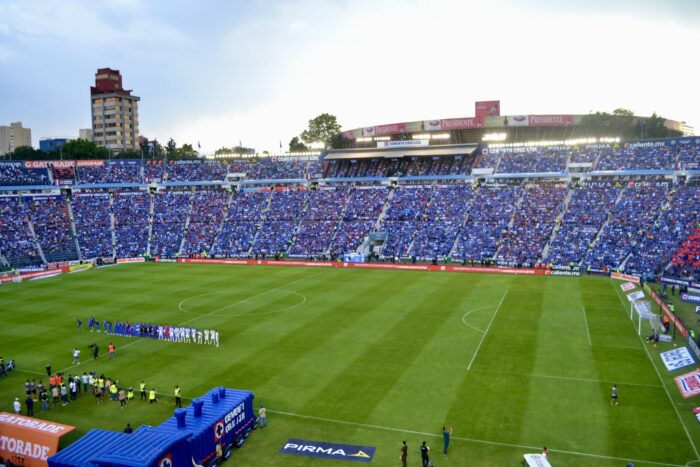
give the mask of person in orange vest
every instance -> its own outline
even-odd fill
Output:
[[[51,375],[49,379],[49,385],[51,389],[57,384],[57,379],[55,375]]]
[[[108,351],[109,359],[111,359],[114,357],[115,347],[113,344],[114,343],[110,343],[108,347]]]

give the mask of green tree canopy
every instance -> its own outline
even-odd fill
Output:
[[[666,119],[658,115],[654,112],[648,119],[639,122],[640,134],[645,138],[663,138],[671,136],[671,132],[666,128],[665,123]]]
[[[58,156],[62,152],[63,159],[107,159],[110,155],[109,150],[106,148],[97,146],[94,142],[81,139],[67,141],[61,148],[54,151],[54,155]]]
[[[56,159],[52,154],[43,152],[30,146],[20,146],[15,148],[13,152],[8,153],[0,157],[4,160],[43,160]]]
[[[300,152],[308,152],[309,148],[302,142],[298,136],[295,136],[290,140],[289,145],[289,152],[295,153]]]
[[[308,128],[302,132],[300,136],[304,143],[308,145],[319,142],[323,143],[325,147],[329,147],[331,144],[333,136],[339,133],[341,129],[341,126],[338,122],[336,117],[327,113],[323,113],[308,121]]]

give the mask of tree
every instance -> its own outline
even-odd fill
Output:
[[[165,147],[166,157],[174,157],[177,149],[177,144],[171,137]]]
[[[619,109],[615,109],[612,113],[612,115],[617,116],[633,117],[634,116],[634,112],[630,110],[622,108],[617,108]]]
[[[668,128],[666,128],[665,123],[666,119],[658,115],[654,112],[650,117],[645,120],[640,120],[639,125],[642,138],[663,138],[671,136]]]
[[[341,133],[337,133],[332,137],[330,146],[334,149],[343,149],[351,147],[351,140]]]
[[[139,145],[140,151],[144,158],[148,159],[152,158],[151,151],[149,146],[149,142],[147,138],[141,138],[139,141]]]
[[[128,150],[130,151],[124,151],[119,153],[115,156],[112,158],[119,159],[140,159],[141,157],[141,153],[142,152],[138,151]],[[144,153],[144,157],[145,155],[147,153]]]
[[[289,152],[293,153],[304,152],[308,152],[309,148],[301,141],[297,135],[290,140],[289,145]]]
[[[330,146],[333,136],[339,133],[341,129],[341,125],[337,121],[336,117],[326,113],[324,113],[308,121],[308,129],[303,131],[301,134],[301,138],[305,144],[310,144],[319,142],[323,143],[326,147]]]
[[[178,148],[175,152],[176,157],[180,159],[194,159],[198,158],[198,154],[191,144],[183,144],[182,148]]]
[[[105,159],[111,156],[107,148],[97,146],[94,142],[80,139],[67,141],[61,148],[60,150],[55,150],[54,153],[58,157],[62,151],[62,159]]]
[[[6,160],[41,160],[54,159],[55,157],[48,153],[43,152],[30,146],[20,146],[15,148],[13,152],[8,153],[1,157]]]

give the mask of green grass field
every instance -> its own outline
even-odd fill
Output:
[[[658,355],[672,344],[653,349],[637,336],[617,282],[597,277],[567,278],[329,269],[168,264],[147,264],[114,267],[0,287],[0,356],[16,359],[21,370],[0,381],[0,410],[10,411],[13,398],[22,395],[25,378],[47,379],[43,367],[48,363],[67,374],[93,370],[135,387],[143,379],[164,394],[157,406],[135,401],[123,410],[109,401],[98,407],[91,396],[82,395],[77,402],[36,415],[79,427],[63,441],[71,442],[94,427],[121,431],[126,423],[157,425],[173,413],[173,385],[180,384],[186,397],[195,397],[218,385],[251,390],[268,409],[269,428],[255,431],[229,463],[245,466],[285,466],[334,465],[334,461],[278,454],[287,438],[376,446],[375,466],[397,466],[401,440],[409,441],[409,465],[420,465],[418,445],[427,440],[436,466],[519,465],[523,453],[540,451],[546,444],[553,466],[624,466],[630,459],[638,466],[699,464],[700,427],[690,410],[699,400],[683,400]],[[104,319],[192,325],[220,330],[221,347],[163,342],[77,331],[76,316],[86,321],[89,315]],[[118,347],[115,360],[90,360],[87,345],[97,341],[103,352],[111,340]],[[449,457],[442,456],[441,426],[450,425],[455,429]],[[620,388],[620,406],[609,406],[612,383]],[[83,350],[81,366],[71,367],[73,345]]]

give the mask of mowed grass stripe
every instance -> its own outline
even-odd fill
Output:
[[[402,313],[396,313],[400,319],[391,319],[392,325],[386,329],[384,333],[367,346],[353,350],[357,357],[313,399],[302,408],[301,413],[322,414],[334,413],[344,419],[365,422],[376,406],[397,382],[454,311],[451,307],[455,300],[450,295],[459,281],[459,277],[437,277],[426,275],[413,280],[411,294],[393,295],[393,301],[400,305]],[[422,378],[405,384],[414,384],[416,388],[423,387],[427,382]],[[414,296],[415,289],[421,291],[419,298]]]

